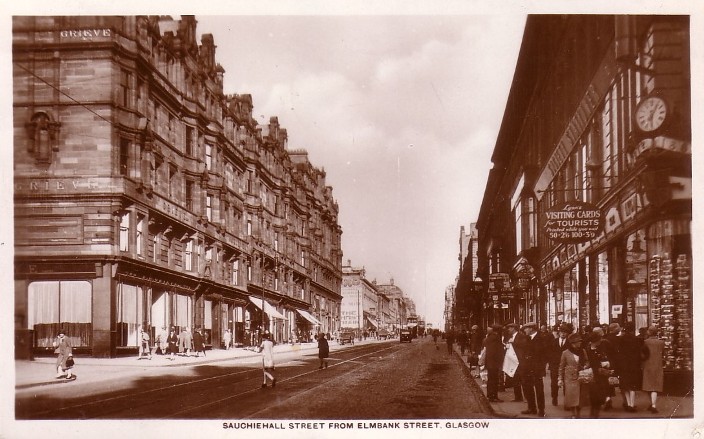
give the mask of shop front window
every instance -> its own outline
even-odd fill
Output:
[[[28,287],[28,329],[34,330],[35,347],[50,348],[58,333],[59,329],[64,329],[72,347],[90,347],[92,342],[92,285],[86,281],[41,281],[30,283]]]
[[[139,327],[144,319],[143,298],[143,291],[142,287],[121,283],[118,285],[117,310],[117,327],[118,337],[117,346],[126,347],[134,347],[138,346],[138,335]]]
[[[626,249],[626,273],[627,279],[626,283],[627,303],[627,321],[633,322],[635,329],[648,327],[648,305],[646,254],[646,248],[643,229],[627,236]]]
[[[579,299],[578,278],[577,267],[575,266],[565,273],[563,283],[563,302],[564,317],[563,321],[572,324],[574,328],[579,328]]]
[[[597,311],[597,321],[592,323],[595,325],[601,323],[609,323],[609,290],[608,267],[608,260],[606,252],[602,252],[597,257],[597,281],[596,285]]]
[[[692,276],[691,220],[661,220],[648,227],[647,240],[648,262],[648,285],[650,296],[650,312],[651,324],[659,329],[659,337],[665,341],[664,360],[664,369],[691,371],[693,366],[693,327]]]

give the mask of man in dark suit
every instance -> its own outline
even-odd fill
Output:
[[[521,328],[525,335],[522,339],[515,341],[514,346],[519,362],[519,371],[523,392],[528,405],[528,409],[521,412],[523,414],[535,414],[539,417],[545,417],[545,403],[543,383],[543,378],[545,375],[545,347],[542,338],[538,336],[537,325],[535,322],[528,322]]]
[[[572,332],[570,325],[563,323],[558,330],[558,337],[551,340],[547,351],[548,359],[548,364],[550,372],[551,388],[552,405],[557,407],[558,403],[559,388],[558,385],[558,371],[562,352],[568,348],[567,338]]]
[[[485,351],[485,367],[487,371],[487,397],[490,402],[503,402],[498,397],[498,388],[500,372],[502,368],[505,352],[501,336],[503,328],[499,325],[492,325],[490,334],[489,332],[483,343]]]

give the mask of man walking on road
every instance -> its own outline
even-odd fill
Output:
[[[263,334],[263,339],[258,351],[263,353],[262,359],[263,371],[263,381],[262,388],[267,388],[267,378],[271,380],[272,387],[275,387],[276,379],[273,374],[273,371],[275,367],[273,356],[273,343],[270,338],[270,334],[268,332]]]
[[[327,358],[329,357],[329,346],[328,342],[324,333],[320,333],[318,336],[318,343],[320,364],[319,369],[323,369],[323,365],[326,369],[328,366],[328,362]]]

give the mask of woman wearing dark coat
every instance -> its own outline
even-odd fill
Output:
[[[610,385],[608,381],[608,374],[611,370],[610,360],[608,355],[611,350],[607,341],[602,338],[603,331],[597,331],[596,327],[590,336],[588,345],[586,347],[587,361],[593,372],[594,379],[589,385],[590,413],[590,418],[598,418],[600,410],[610,392]]]
[[[169,334],[166,339],[166,342],[168,346],[169,360],[174,360],[176,354],[178,350],[179,337],[175,333],[174,327],[172,327]]]
[[[628,412],[635,412],[635,391],[641,389],[642,373],[640,365],[642,345],[642,341],[635,336],[627,325],[624,333],[619,338],[620,355],[619,370],[619,386],[625,398],[625,410]]]
[[[193,335],[193,341],[194,349],[196,353],[196,357],[198,357],[200,352],[202,352],[204,356],[206,356],[205,349],[204,338],[202,334],[201,330],[199,327]]]
[[[324,333],[320,333],[317,338],[318,342],[319,354],[320,364],[319,369],[323,369],[323,365],[326,369],[328,367],[328,363],[327,359],[329,356],[329,346]]]

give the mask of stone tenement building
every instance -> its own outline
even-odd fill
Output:
[[[202,329],[209,346],[221,348],[225,330],[233,331],[236,344],[256,344],[261,330],[269,330],[277,341],[288,340],[295,332],[333,331],[339,328],[341,293],[341,229],[338,223],[338,206],[325,182],[325,172],[311,165],[305,151],[287,149],[287,133],[273,116],[264,127],[253,120],[251,95],[223,95],[224,69],[216,62],[214,37],[206,33],[197,44],[195,17],[184,16],[178,21],[163,16],[59,17],[13,17],[15,285],[15,328],[19,354],[48,352],[59,328],[65,329],[75,349],[100,357],[135,351],[141,324],[155,336],[165,327]]]

